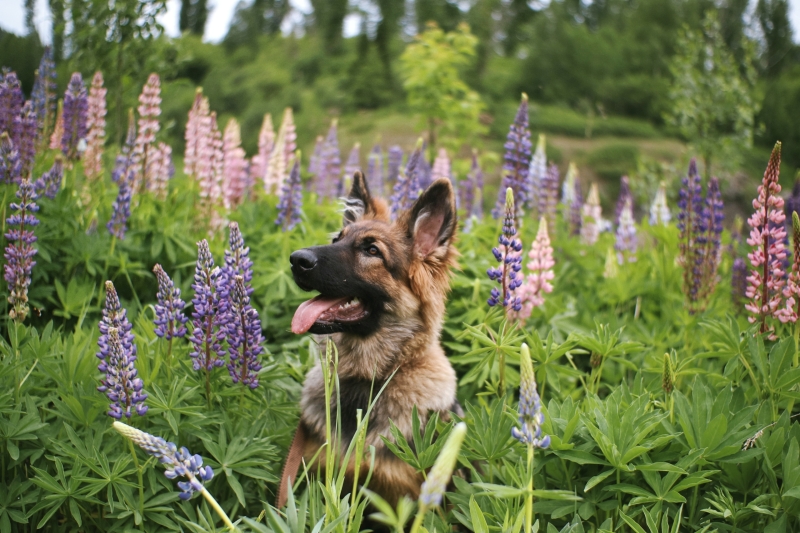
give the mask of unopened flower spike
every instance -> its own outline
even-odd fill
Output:
[[[550,435],[542,436],[542,426],[545,420],[540,398],[538,392],[529,347],[523,342],[520,353],[520,397],[518,410],[519,414],[519,427],[512,428],[512,436],[524,444],[537,448],[547,448],[550,444]]]
[[[460,451],[466,435],[467,427],[464,422],[459,422],[451,430],[443,447],[420,490],[419,502],[422,509],[427,510],[440,506],[447,486],[455,469]]]

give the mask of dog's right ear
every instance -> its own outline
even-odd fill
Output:
[[[374,199],[371,195],[365,177],[361,171],[356,171],[353,177],[352,186],[348,196],[344,198],[343,227],[364,219],[375,219],[389,221],[389,214],[388,207],[383,199]]]

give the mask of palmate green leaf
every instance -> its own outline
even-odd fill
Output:
[[[499,498],[511,498],[522,497],[528,495],[533,495],[535,499],[561,500],[568,501],[580,501],[583,499],[571,491],[559,490],[542,490],[538,489],[530,490],[510,486],[487,483],[473,483],[472,486],[482,490],[481,494],[490,494]]]
[[[615,469],[610,469],[592,477],[588,480],[584,488],[584,492],[588,492],[597,485],[615,473]]]

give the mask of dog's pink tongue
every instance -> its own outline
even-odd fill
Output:
[[[301,304],[296,311],[292,321],[291,329],[294,334],[302,334],[308,331],[324,312],[339,304],[346,302],[348,298],[326,298],[321,295]]]

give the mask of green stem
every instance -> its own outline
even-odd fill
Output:
[[[134,446],[133,441],[127,438],[129,446],[137,473],[138,480],[139,496],[139,509],[140,519],[144,521],[144,499],[143,478],[143,474],[142,469],[139,463]]]
[[[211,401],[210,378],[210,370],[207,364],[205,366],[205,388],[208,408],[211,409]]]
[[[528,532],[532,531],[532,527],[534,514],[533,509],[533,496],[532,492],[534,487],[534,483],[533,479],[534,475],[533,467],[534,457],[534,451],[533,446],[529,444],[528,446],[527,461],[528,474],[527,489],[529,492],[525,498],[525,531]]]
[[[418,533],[423,521],[425,515],[427,511],[427,506],[421,505],[415,517],[410,533]]]
[[[203,496],[207,502],[218,514],[229,529],[231,532],[238,531],[225,512],[211,494],[203,487],[200,491]]]

